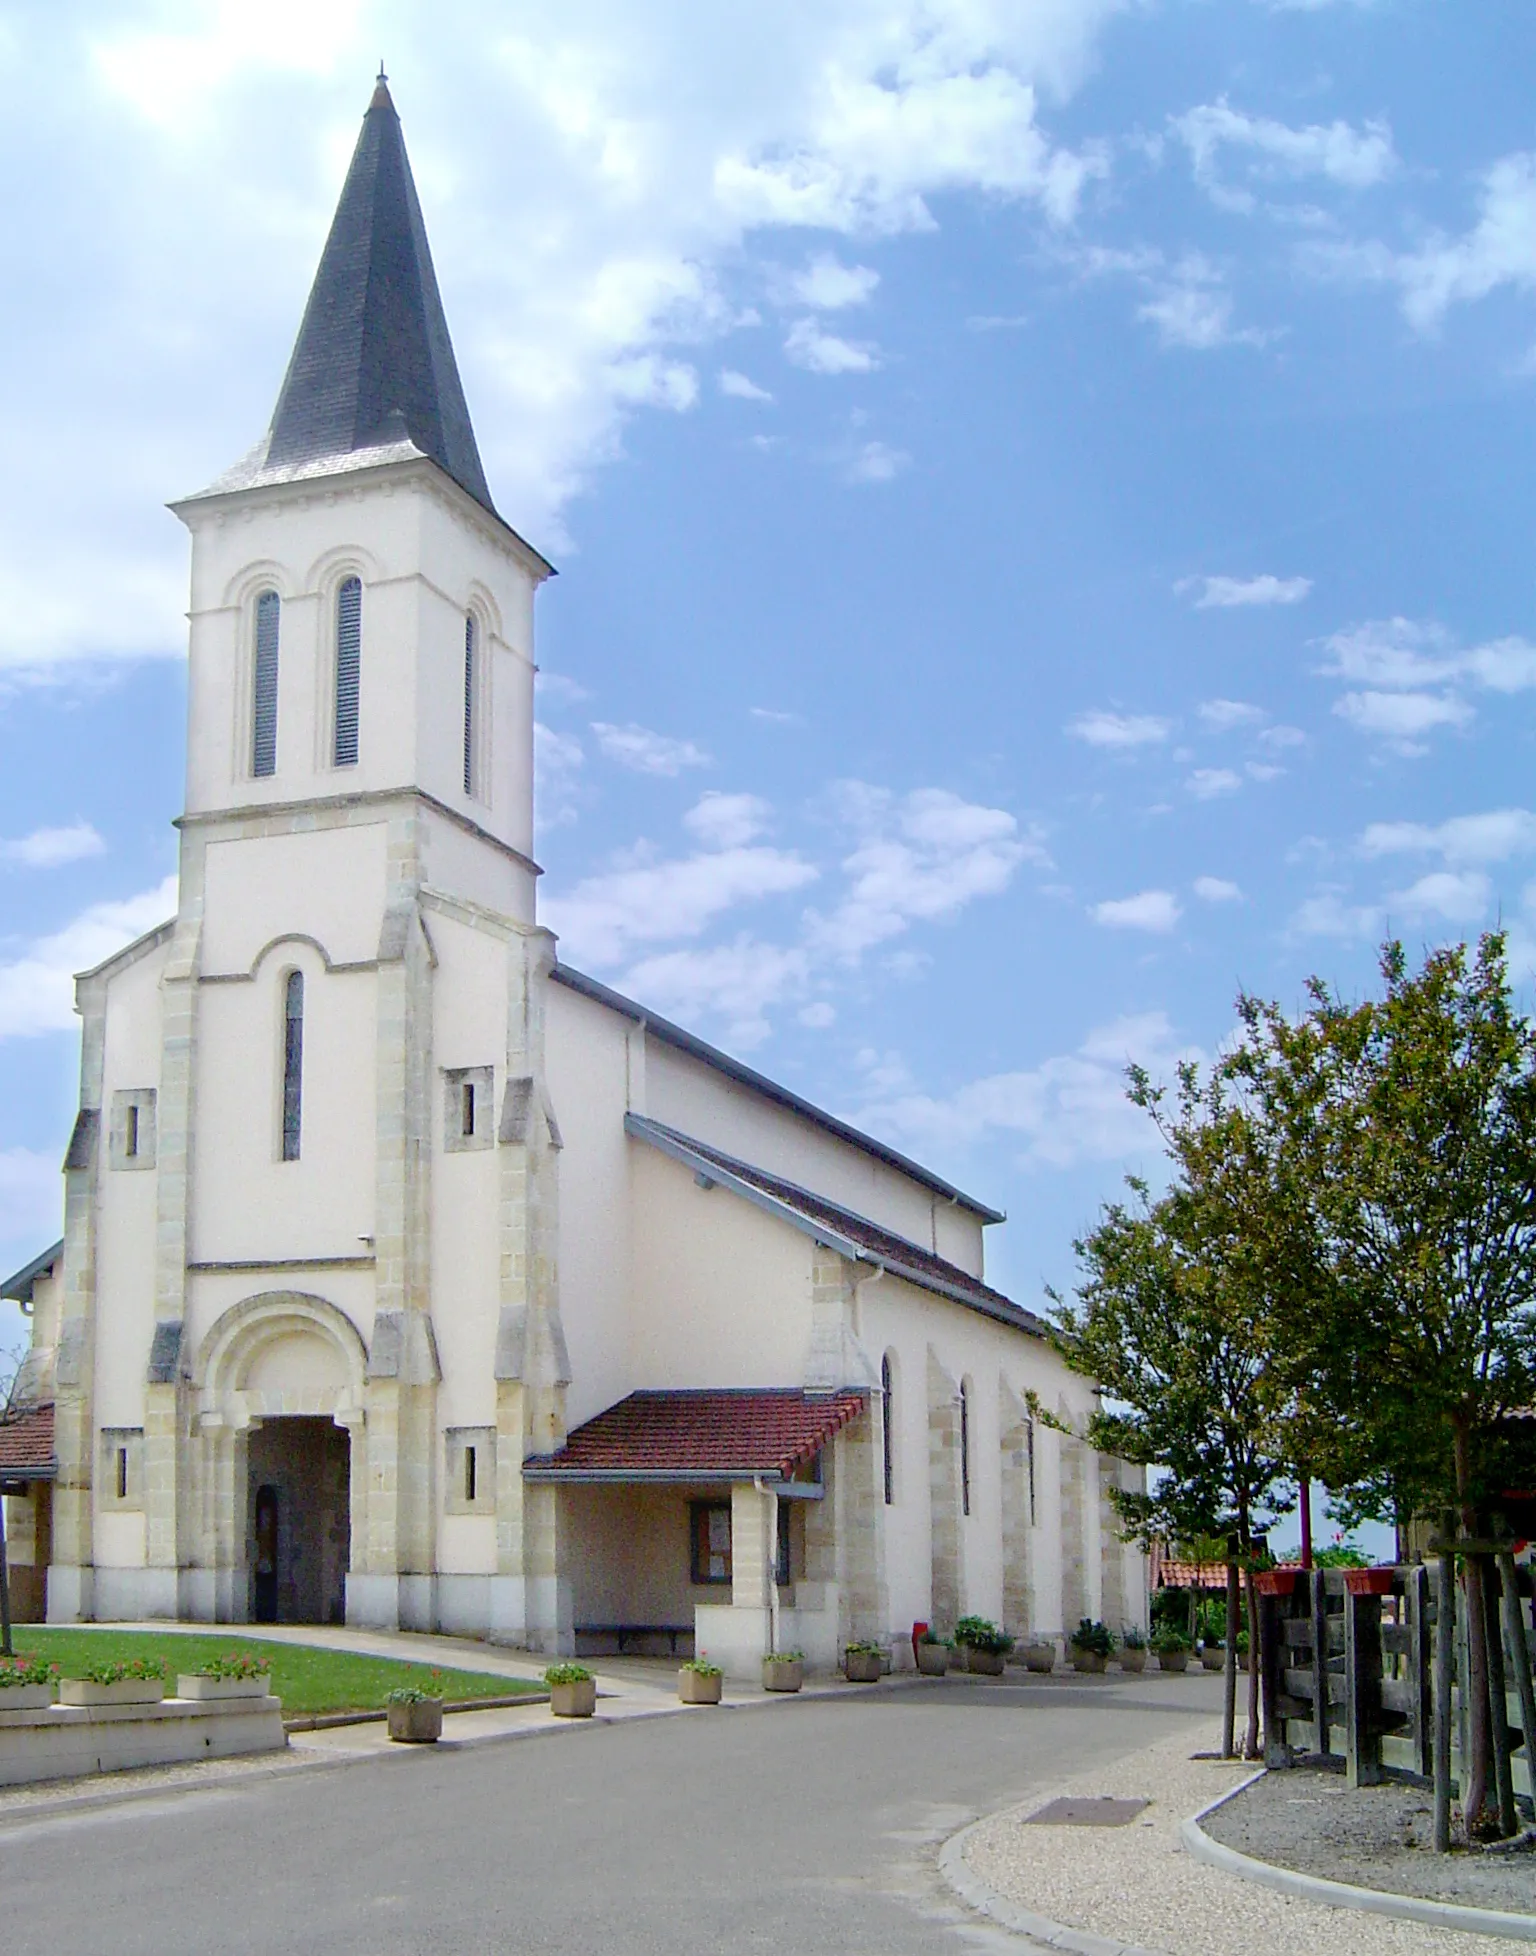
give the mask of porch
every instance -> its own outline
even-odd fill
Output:
[[[846,1541],[837,1540],[835,1487],[840,1435],[845,1452],[867,1407],[863,1394],[812,1395],[796,1389],[638,1392],[573,1431],[561,1451],[524,1462],[524,1479],[558,1487],[560,1557],[568,1582],[578,1655],[707,1656],[733,1677],[756,1679],[764,1653],[772,1649],[799,1648],[813,1669],[832,1669],[847,1631]]]

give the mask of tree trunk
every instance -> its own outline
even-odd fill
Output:
[[[1238,1564],[1229,1552],[1226,1573],[1226,1624],[1224,1678],[1224,1700],[1221,1756],[1224,1760],[1237,1757],[1235,1742],[1237,1641],[1239,1629],[1239,1579]]]
[[[1462,1791],[1463,1818],[1470,1839],[1486,1803],[1492,1748],[1492,1723],[1490,1713],[1486,1618],[1481,1570],[1475,1557],[1462,1556],[1462,1581],[1466,1601],[1468,1670],[1466,1681],[1468,1748]],[[1464,1413],[1453,1419],[1453,1443],[1462,1536],[1464,1540],[1477,1539],[1477,1518],[1472,1492],[1469,1423]]]
[[[1300,1520],[1300,1566],[1305,1571],[1310,1571],[1313,1565],[1311,1486],[1310,1478],[1303,1476],[1298,1483],[1298,1501]]]
[[[1246,1611],[1249,1644],[1248,1667],[1248,1717],[1244,1757],[1251,1760],[1262,1757],[1259,1739],[1260,1717],[1260,1689],[1258,1612],[1252,1556],[1250,1551],[1245,1577]]]
[[[12,1634],[7,1554],[4,1520],[4,1495],[0,1492],[0,1655],[9,1660],[13,1655]]]

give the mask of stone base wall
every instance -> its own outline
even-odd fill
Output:
[[[281,1750],[288,1745],[279,1698],[269,1697],[209,1703],[175,1699],[152,1705],[79,1708],[58,1706],[32,1712],[0,1712],[0,1787],[171,1764]]]

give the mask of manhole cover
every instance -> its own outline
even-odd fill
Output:
[[[1058,1798],[1028,1817],[1024,1823],[1065,1826],[1114,1827],[1127,1825],[1139,1815],[1148,1804],[1147,1799],[1106,1797]]]

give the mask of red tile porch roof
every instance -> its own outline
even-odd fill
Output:
[[[51,1478],[55,1470],[54,1447],[54,1411],[52,1403],[18,1412],[7,1419],[0,1417],[0,1477],[10,1479]]]
[[[532,1457],[523,1464],[526,1479],[610,1482],[739,1480],[761,1475],[787,1479],[834,1435],[866,1409],[865,1395],[850,1391],[818,1396],[799,1389],[705,1390],[637,1391],[571,1432],[564,1447],[552,1455]]]

